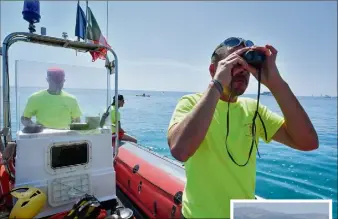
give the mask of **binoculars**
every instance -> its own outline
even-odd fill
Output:
[[[264,61],[266,57],[264,53],[254,50],[250,50],[246,52],[241,57],[250,65],[254,66],[256,68],[261,68],[261,66]]]

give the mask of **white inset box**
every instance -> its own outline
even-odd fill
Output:
[[[291,199],[264,199],[260,200],[231,200],[231,207],[230,213],[231,219],[296,219],[332,219],[332,200],[325,200],[303,199],[299,200]]]

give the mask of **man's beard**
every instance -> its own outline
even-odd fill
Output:
[[[232,88],[231,92],[232,94],[232,96],[240,96],[244,94],[245,90],[242,89]]]
[[[230,90],[232,94],[232,96],[238,96],[243,95],[247,87],[248,83],[248,81],[246,77],[244,76],[235,76],[237,77],[233,77],[230,86]],[[237,86],[235,85],[238,83],[242,83],[241,85]]]

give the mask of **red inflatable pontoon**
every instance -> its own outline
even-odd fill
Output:
[[[129,142],[122,142],[119,148],[119,153],[114,163],[115,167],[117,184],[119,188],[133,203],[139,207],[148,218],[181,218],[181,208],[182,192],[184,188],[185,180],[185,173],[183,165],[180,163],[160,155],[152,151]]]
[[[182,193],[186,180],[184,165],[179,162],[161,155],[151,150],[129,142],[122,142],[119,148],[119,152],[114,162],[116,174],[117,191],[121,190],[126,199],[131,203],[131,207],[137,207],[143,214],[145,218],[181,218],[181,211]],[[256,199],[262,199],[262,198],[256,195]]]

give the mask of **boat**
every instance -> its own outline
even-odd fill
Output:
[[[111,127],[109,123],[105,126],[93,127],[88,130],[88,124],[84,123],[73,124],[69,130],[50,129],[46,128],[39,131],[28,133],[23,129],[16,132],[16,139],[12,139],[11,131],[3,135],[5,147],[11,144],[16,144],[15,167],[15,173],[7,168],[6,172],[14,179],[13,188],[29,186],[39,189],[46,194],[47,200],[43,208],[34,218],[59,218],[56,216],[69,212],[77,201],[85,195],[93,195],[101,204],[108,214],[115,216],[111,218],[181,218],[182,196],[186,178],[183,164],[170,158],[158,154],[140,145],[129,142],[120,141],[118,135],[112,143]],[[2,76],[3,86],[3,130],[12,128],[10,108],[11,110],[8,55],[8,51],[11,46],[18,42],[30,43],[79,51],[87,53],[105,49],[113,55],[114,60],[110,62],[107,55],[105,65],[107,76],[107,107],[110,107],[110,77],[115,76],[115,98],[116,117],[118,112],[118,56],[112,48],[101,45],[42,35],[34,33],[34,28],[30,22],[30,32],[15,32],[10,34],[4,39],[1,53],[3,62]],[[69,160],[70,156],[78,158]],[[123,212],[133,212],[130,214],[123,214]]]
[[[266,96],[272,96],[272,93],[270,92],[262,92],[261,95]]]
[[[143,97],[150,97],[150,95],[147,95],[144,93],[140,95],[136,95],[136,96]]]

